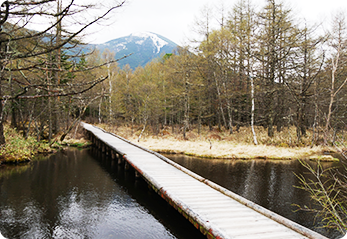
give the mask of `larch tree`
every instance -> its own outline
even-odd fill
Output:
[[[210,82],[215,90],[216,94],[217,102],[214,104],[217,105],[218,124],[222,121],[222,123],[225,128],[229,128],[231,134],[232,132],[232,105],[231,100],[233,95],[232,93],[232,89],[229,88],[230,85],[228,81],[228,78],[231,72],[230,59],[230,55],[234,52],[233,47],[233,38],[231,33],[226,28],[222,27],[220,30],[216,30],[211,33],[209,37],[209,41],[203,41],[200,46],[201,51],[202,50],[201,61],[204,65],[208,65],[209,71],[204,71],[201,75],[204,79],[206,85]],[[227,112],[225,112],[224,105],[227,105]],[[208,79],[210,75],[211,79]],[[208,73],[211,72],[212,74]]]
[[[257,34],[258,41],[257,52],[253,55],[259,63],[260,62],[257,75],[261,79],[261,83],[263,90],[263,102],[266,125],[268,129],[268,137],[274,137],[274,127],[277,122],[277,130],[280,130],[284,114],[283,101],[285,100],[283,95],[284,91],[283,87],[286,75],[287,67],[287,61],[294,52],[294,48],[296,47],[297,35],[297,30],[290,17],[290,10],[285,9],[282,3],[278,4],[276,0],[267,0],[267,4],[263,11],[259,14],[259,30]]]
[[[201,56],[198,68],[199,70],[200,76],[204,78],[204,86],[206,94],[206,101],[208,105],[206,105],[206,114],[207,115],[203,116],[208,123],[210,130],[211,130],[214,123],[215,115],[216,115],[215,108],[215,92],[216,92],[214,76],[214,67],[213,54],[212,50],[214,46],[211,42],[210,36],[213,31],[213,27],[214,23],[213,18],[213,10],[210,6],[206,5],[201,11],[200,15],[195,23],[195,31],[200,37],[199,43],[197,50]]]
[[[234,43],[235,45],[234,69],[235,73],[234,74],[237,79],[235,83],[236,87],[234,91],[238,92],[235,102],[237,105],[237,126],[240,127],[243,122],[248,122],[249,117],[251,121],[254,143],[257,144],[255,132],[253,127],[254,123],[254,110],[255,106],[254,95],[254,60],[253,58],[256,39],[255,40],[256,20],[256,14],[254,8],[249,0],[240,0],[234,6],[231,13],[229,23],[229,29],[235,37]],[[248,94],[250,90],[252,94]],[[251,110],[249,106],[249,105],[251,105]]]
[[[183,114],[183,138],[185,139],[187,138],[186,134],[189,129],[190,124],[191,96],[191,88],[193,84],[193,76],[192,78],[193,72],[193,67],[191,59],[192,56],[188,49],[181,49],[180,54],[180,60],[181,61],[177,62],[176,68],[177,72],[176,71],[177,77],[178,77],[182,80],[183,90],[182,94],[183,98],[183,103],[184,107]]]
[[[291,57],[291,76],[285,79],[285,83],[288,88],[290,93],[293,98],[296,105],[296,119],[295,121],[297,137],[297,141],[301,142],[301,137],[306,135],[307,126],[308,122],[307,109],[309,106],[310,100],[314,95],[314,85],[317,80],[322,70],[323,64],[325,59],[323,51],[319,51],[325,39],[322,37],[315,38],[312,36],[314,32],[312,27],[311,29],[306,26],[300,31],[298,39],[298,45],[295,57]]]

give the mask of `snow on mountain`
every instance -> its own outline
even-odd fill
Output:
[[[137,43],[135,44],[142,45],[144,42],[144,40],[140,40],[135,42]]]
[[[148,32],[135,32],[128,36],[123,37],[112,40],[107,42],[103,44],[94,45],[92,46],[96,48],[102,53],[106,49],[116,53],[116,58],[120,58],[126,55],[132,54],[132,55],[123,60],[119,61],[118,63],[120,67],[129,64],[132,69],[136,68],[138,66],[143,66],[155,58],[157,58],[167,53],[171,53],[178,45],[166,38],[154,33]]]
[[[142,38],[144,39],[151,38],[151,39],[156,47],[157,51],[156,53],[159,53],[162,47],[168,44],[170,44],[164,40],[157,35],[153,33],[147,32],[137,32],[132,34],[131,35],[131,36],[136,37]],[[141,44],[145,41],[143,40],[137,42],[142,42],[138,44]]]

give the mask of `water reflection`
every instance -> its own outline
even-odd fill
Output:
[[[274,161],[252,160],[247,161],[243,160],[231,160],[205,159],[176,155],[165,155],[176,162],[202,176],[262,206],[302,225],[318,232],[330,238],[335,238],[341,235],[337,232],[321,228],[318,218],[315,222],[315,215],[302,211],[293,212],[298,208],[292,204],[305,205],[313,207],[309,194],[302,190],[295,188],[294,185],[299,186],[299,182],[294,173],[299,174],[305,174],[308,178],[307,170],[297,161]],[[339,166],[335,163],[322,163],[325,168]],[[315,162],[309,162],[310,166],[315,166]]]
[[[186,221],[177,219],[180,215],[172,209],[155,194],[149,192],[144,182],[134,180],[131,172],[125,172],[114,162],[100,155],[86,151],[71,150],[50,157],[50,159],[33,162],[25,169],[6,173],[7,169],[1,168],[0,179],[0,231],[6,238],[197,238],[202,235]]]
[[[192,225],[153,192],[149,191],[145,182],[141,180],[135,180],[133,171],[126,171],[114,161],[97,152],[72,150],[52,156],[48,159],[37,161],[24,166],[0,168],[0,230],[3,235],[9,238],[205,238]],[[188,157],[178,157],[169,155],[177,162],[197,173],[265,207],[305,226],[315,230],[331,238],[335,238],[339,234],[315,228],[320,225],[315,223],[312,215],[301,211],[294,213],[292,204],[310,205],[310,198],[304,191],[294,188],[293,185],[298,185],[298,181],[293,172],[301,174],[306,172],[298,161],[277,161],[207,160]],[[327,163],[324,167],[336,166],[335,164]]]

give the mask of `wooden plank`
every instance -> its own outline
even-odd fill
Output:
[[[166,200],[196,227],[209,238],[305,238],[328,239],[323,236],[276,214],[237,195],[224,188],[209,181],[180,166],[168,159],[149,150],[136,145],[117,136],[104,131],[101,129],[88,124],[82,123],[83,127],[106,145],[122,155],[125,160],[141,174],[144,179],[149,183],[158,194]]]

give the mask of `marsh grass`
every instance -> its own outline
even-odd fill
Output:
[[[91,144],[92,143],[85,139],[81,136],[77,138],[74,138],[70,136],[68,136],[61,144],[65,146],[81,148],[86,148],[90,146]]]
[[[242,127],[231,135],[226,130],[221,131],[215,128],[211,130],[204,126],[199,135],[197,129],[192,129],[187,133],[187,137],[185,140],[180,132],[172,133],[172,128],[164,127],[157,135],[149,128],[144,132],[139,143],[138,138],[142,129],[142,126],[119,126],[103,124],[97,126],[114,133],[142,146],[161,153],[178,153],[195,156],[209,158],[217,158],[230,159],[234,158],[241,159],[264,159],[279,160],[306,159],[326,161],[334,161],[336,159],[329,155],[324,155],[328,152],[332,153],[337,151],[334,148],[315,144],[312,148],[312,134],[309,130],[306,136],[302,137],[301,141],[297,143],[296,134],[296,127],[285,128],[280,132],[276,132],[273,138],[268,137],[266,131],[261,127],[256,127],[256,132],[259,145],[253,145],[253,136],[250,127]]]
[[[10,125],[4,124],[4,133],[6,141],[6,145],[0,148],[0,163],[16,163],[25,162],[30,160],[34,154],[41,153],[46,153],[51,152],[48,142],[37,142],[35,138],[30,136],[26,139],[19,133],[14,129],[9,126]]]

